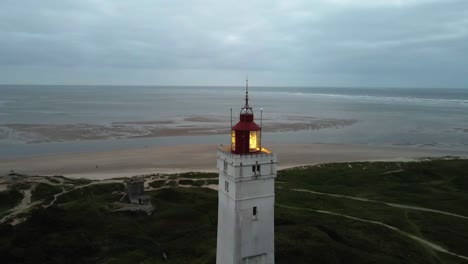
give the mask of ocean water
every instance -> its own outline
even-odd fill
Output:
[[[331,128],[293,132],[264,133],[263,140],[265,144],[278,142],[293,143],[343,143],[400,145],[468,151],[468,89],[432,88],[428,89],[378,88],[299,88],[277,87],[251,87],[249,92],[250,102],[259,118],[259,109],[263,107],[264,127],[268,126],[268,120],[285,120],[292,116],[298,116],[358,120],[354,125],[338,128]],[[7,124],[109,124],[113,122],[155,121],[174,120],[178,122],[189,116],[208,116],[226,120],[226,127],[230,126],[230,108],[234,109],[234,120],[243,104],[244,87],[180,87],[152,86],[20,86],[0,85],[0,126]],[[219,144],[228,143],[229,135],[217,136],[194,136],[96,140],[30,144],[10,138],[0,140],[0,158],[68,152],[104,150],[150,146],[206,143]]]

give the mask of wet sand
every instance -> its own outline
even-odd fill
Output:
[[[213,135],[229,134],[228,124],[218,117],[211,117],[189,116],[179,120],[134,121],[124,122],[115,122],[108,124],[4,124],[0,125],[0,140],[16,140],[27,143],[65,142],[69,141],[137,138],[163,137],[172,136]],[[342,119],[327,119],[302,116],[288,116],[278,120],[270,120],[269,125],[265,127],[264,132],[279,132],[307,130],[318,130],[328,128],[340,128],[352,125],[357,122],[356,120]]]
[[[179,145],[178,146],[158,147],[97,152],[37,156],[8,159],[0,159],[0,175],[4,175],[13,170],[17,173],[32,175],[62,175],[75,178],[104,179],[137,175],[159,173],[176,173],[190,171],[197,171],[216,172],[216,154],[218,145]],[[332,162],[371,161],[407,161],[425,157],[466,156],[466,152],[446,150],[425,149],[413,147],[340,144],[276,144],[270,146],[270,149],[278,154],[279,165],[280,169],[290,167]]]

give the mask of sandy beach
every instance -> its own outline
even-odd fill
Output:
[[[67,177],[97,179],[105,179],[155,173],[176,173],[190,171],[196,171],[215,172],[217,145],[179,145],[177,146],[157,147],[111,151],[61,154],[57,155],[48,155],[7,159],[0,159],[0,175],[4,175],[13,170],[17,173],[32,175],[63,175]],[[466,157],[466,152],[446,150],[425,149],[413,147],[395,146],[382,146],[351,144],[276,144],[270,146],[270,149],[278,154],[279,168],[282,169],[296,166],[311,165],[320,163],[362,161],[407,161],[427,157],[459,156]]]

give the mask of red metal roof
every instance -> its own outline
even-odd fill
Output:
[[[237,124],[232,127],[232,130],[241,130],[256,131],[260,130],[260,127],[254,122],[253,121],[249,122],[245,122],[239,121]]]

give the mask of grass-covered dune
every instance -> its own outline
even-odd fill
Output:
[[[468,160],[434,160],[421,162],[372,162],[327,164],[279,171],[276,183],[275,231],[276,263],[468,263],[463,257],[468,255]],[[44,209],[43,205],[53,200],[46,195],[57,195],[57,186],[41,186],[36,194],[37,200],[45,202],[34,207],[28,214],[27,220],[16,225],[10,225],[6,223],[0,225],[0,254],[3,263],[214,263],[216,252],[217,212],[217,192],[194,183],[200,178],[212,178],[197,172],[195,177],[172,177],[171,181],[178,180],[184,186],[155,183],[152,187],[157,189],[147,192],[151,197],[155,210],[150,216],[143,212],[129,212],[115,211],[116,203],[122,197],[123,185],[117,182],[85,185],[75,189],[67,186],[68,192],[58,196],[51,206]],[[20,201],[15,193],[2,208],[3,213]],[[427,241],[439,247],[434,248],[417,239]],[[454,254],[441,252],[446,250]]]

